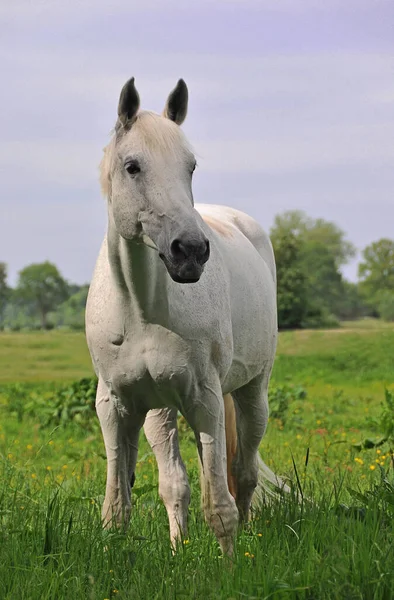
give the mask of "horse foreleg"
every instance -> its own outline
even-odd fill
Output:
[[[180,454],[177,427],[177,409],[166,408],[152,410],[147,413],[144,428],[145,434],[156,458],[159,472],[159,493],[167,510],[169,521],[171,542],[174,547],[181,536],[187,535],[187,515],[190,498],[190,490],[186,470]]]
[[[212,393],[213,388],[207,388],[208,392],[203,399],[191,403],[191,408],[186,417],[195,431],[201,465],[203,505],[206,521],[214,532],[224,553],[231,555],[233,551],[233,544],[238,522],[238,511],[233,497],[229,491],[227,477],[226,447],[224,405],[222,393],[219,388],[217,394]]]
[[[144,415],[135,413],[127,410],[100,379],[98,385],[96,401],[96,410],[100,421],[107,457],[107,471],[106,492],[102,512],[103,525],[107,527],[114,525],[127,525],[130,516],[131,504],[131,490],[137,458],[139,433],[144,421]]]

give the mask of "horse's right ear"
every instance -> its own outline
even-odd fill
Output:
[[[120,95],[118,107],[118,115],[120,123],[126,128],[130,127],[138,111],[140,104],[140,98],[134,84],[134,76],[126,82],[126,83],[123,87]]]

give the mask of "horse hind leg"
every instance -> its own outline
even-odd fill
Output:
[[[233,463],[232,472],[236,482],[236,500],[241,520],[248,521],[252,498],[260,503],[270,496],[275,496],[274,488],[290,491],[288,487],[264,464],[259,453],[259,447],[266,430],[268,419],[268,385],[269,377],[264,373],[242,388],[238,389],[233,395],[235,400],[237,420],[237,450],[236,457]]]

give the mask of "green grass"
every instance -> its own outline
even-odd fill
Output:
[[[59,427],[40,427],[38,419],[13,409],[0,394],[0,599],[10,599],[164,599],[193,598],[232,599],[255,598],[294,599],[392,599],[394,586],[394,543],[392,526],[394,507],[393,471],[388,444],[359,453],[353,445],[364,438],[378,439],[381,435],[376,419],[381,410],[385,386],[394,389],[394,328],[351,323],[341,330],[280,333],[278,356],[273,376],[276,386],[286,382],[304,386],[308,397],[292,401],[287,412],[271,421],[260,451],[269,465],[296,481],[292,456],[296,464],[300,483],[316,504],[298,505],[290,498],[260,511],[237,538],[235,559],[231,565],[221,554],[199,511],[198,471],[195,446],[190,432],[182,425],[182,451],[192,488],[189,537],[174,557],[170,552],[166,514],[157,494],[157,473],[153,454],[142,436],[137,468],[132,523],[127,533],[102,531],[99,514],[105,486],[105,454],[100,432],[94,428],[88,431],[74,423]],[[82,333],[0,334],[0,382],[40,382],[73,380],[93,373]],[[346,510],[346,506],[362,508],[358,511]],[[387,483],[382,482],[382,473],[387,473]]]
[[[72,380],[91,375],[93,371],[89,354],[84,334],[80,332],[64,332],[50,331],[48,332],[7,333],[0,333],[0,383],[28,381],[32,382],[53,381],[63,381]]]

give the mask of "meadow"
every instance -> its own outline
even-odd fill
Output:
[[[271,414],[268,431],[261,446],[262,457],[275,471],[288,477],[306,500],[297,504],[292,495],[255,511],[251,522],[239,532],[233,561],[223,558],[200,513],[197,457],[193,436],[184,421],[180,419],[182,451],[192,488],[188,535],[174,557],[169,546],[167,516],[157,492],[157,473],[154,458],[142,435],[133,498],[134,510],[129,531],[102,531],[99,514],[105,486],[105,454],[97,419],[87,404],[77,408],[71,401],[79,378],[92,378],[92,369],[83,333],[49,332],[0,334],[0,599],[125,599],[161,600],[186,598],[205,599],[389,599],[394,598],[394,487],[392,447],[394,443],[394,326],[367,319],[358,323],[346,323],[338,330],[281,332],[271,388]],[[61,400],[72,408],[62,411],[52,398],[58,395],[62,385]],[[88,381],[85,394],[92,394],[92,384]]]

